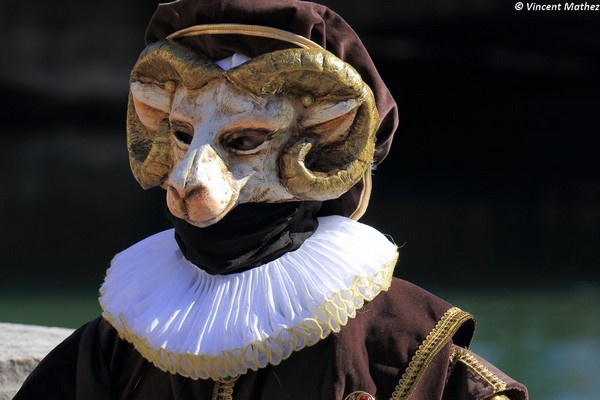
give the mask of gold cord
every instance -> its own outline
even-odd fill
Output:
[[[183,37],[203,35],[226,34],[233,34],[260,37],[284,41],[295,45],[300,48],[318,50],[323,50],[323,48],[314,42],[302,36],[283,30],[266,26],[239,24],[205,24],[203,25],[197,25],[182,29],[173,33],[166,37],[167,40],[172,40]]]

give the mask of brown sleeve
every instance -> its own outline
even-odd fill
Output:
[[[402,399],[402,394],[395,395],[396,392],[407,393],[423,390],[428,392],[421,397],[416,396],[413,398],[437,398],[442,393],[448,368],[448,359],[450,340],[465,346],[469,344],[474,329],[471,317],[422,289],[406,281],[394,279],[389,290],[380,294],[358,311],[356,318],[351,320],[333,339],[335,347],[334,398],[344,399],[347,394],[357,391],[364,391],[377,398],[388,399],[393,395]],[[438,327],[435,338],[425,350],[422,345],[434,327]],[[421,346],[420,356],[426,357],[422,360],[414,355]],[[409,365],[413,374],[405,374]],[[423,385],[418,384],[424,376]],[[445,347],[441,351],[438,344]],[[427,374],[423,373],[427,368]]]
[[[98,362],[99,352],[99,345],[96,334],[100,318],[83,325],[55,348],[43,359],[27,378],[14,398],[15,400],[52,399],[66,400],[75,399],[106,399],[111,398],[109,388],[103,384],[104,364]],[[92,398],[87,395],[93,393]]]
[[[512,379],[484,360],[467,350],[473,336],[475,321],[470,314],[450,305],[437,297],[405,281],[394,279],[389,291],[381,294],[357,313],[356,317],[334,337],[335,351],[334,397],[342,399],[349,393],[361,391],[382,399],[402,399],[409,398],[420,399],[433,398],[449,400],[492,400],[494,396],[503,395],[509,399],[527,400],[527,391],[525,387]]]
[[[82,328],[80,328],[50,352],[46,356],[31,373],[24,382],[14,398],[14,400],[47,399],[63,399],[67,400],[71,399],[75,399],[75,373],[77,362],[78,344]]]
[[[515,381],[490,363],[465,348],[453,346],[450,358],[450,371],[448,380],[444,394],[444,399],[455,399],[459,398],[484,400],[491,399],[499,395],[504,395],[507,399],[516,400],[528,400],[528,394],[525,386]]]

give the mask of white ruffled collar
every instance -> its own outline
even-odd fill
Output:
[[[173,230],[164,231],[142,241],[115,256],[99,293],[104,318],[110,322],[123,338],[132,343],[142,355],[160,369],[195,379],[221,379],[279,363],[290,356],[292,352],[314,344],[344,326],[364,304],[389,287],[397,257],[397,248],[375,229],[344,217],[330,216],[320,218],[318,229],[300,248],[264,265],[239,273],[227,275],[209,275],[185,259],[174,240]]]

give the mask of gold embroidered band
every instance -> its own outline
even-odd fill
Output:
[[[239,376],[234,377],[229,376],[215,381],[215,385],[213,391],[212,400],[233,400],[233,395],[235,382]]]
[[[455,346],[451,355],[450,362],[459,362],[463,363],[491,386],[492,386],[495,392],[500,392],[506,390],[506,383],[482,364],[469,350]],[[501,400],[501,397],[497,398]]]
[[[452,307],[446,312],[433,329],[419,346],[402,376],[392,395],[392,400],[408,399],[414,391],[424,372],[431,361],[434,357],[452,337],[463,323],[473,317],[470,314],[456,307]]]
[[[167,40],[173,40],[182,37],[204,35],[227,34],[233,34],[260,37],[278,40],[290,43],[300,48],[318,50],[323,50],[323,48],[314,42],[302,36],[283,30],[266,26],[239,24],[205,24],[192,26],[175,32],[166,37]]]

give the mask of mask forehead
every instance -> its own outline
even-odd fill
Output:
[[[236,87],[225,79],[220,79],[212,82],[200,90],[181,87],[175,94],[169,120],[174,121],[181,121],[193,126],[199,133],[209,127],[216,132],[227,128],[264,127],[272,130],[281,129],[291,121],[281,118],[286,115],[291,116],[292,108],[290,103],[285,101],[283,96],[268,97],[268,98],[256,96]]]

